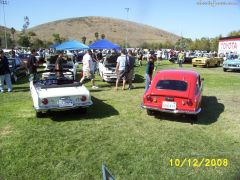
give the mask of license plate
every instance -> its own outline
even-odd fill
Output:
[[[176,108],[176,102],[173,102],[163,101],[162,106],[162,108],[167,109],[175,110]]]
[[[73,106],[73,103],[71,99],[60,99],[59,102],[59,107],[69,107]]]

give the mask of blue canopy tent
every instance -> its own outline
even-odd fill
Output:
[[[76,50],[89,49],[89,48],[88,46],[83,44],[84,43],[82,43],[78,41],[74,40],[72,41],[68,41],[64,42],[56,47],[56,50]]]
[[[120,49],[122,48],[118,45],[111,42],[107,40],[103,39],[104,40],[100,40],[96,42],[95,42],[90,45],[89,46],[90,49]]]

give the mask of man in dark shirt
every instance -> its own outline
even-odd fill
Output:
[[[4,54],[3,50],[0,50],[0,81],[1,79],[0,84],[1,82],[0,87],[0,92],[4,92],[4,81],[5,81],[8,87],[8,92],[11,92],[12,90],[12,85],[10,72],[8,60],[6,56],[4,56]]]
[[[145,93],[148,89],[150,84],[151,84],[153,72],[154,70],[154,58],[152,58],[150,57],[146,67],[146,72],[145,76],[146,80],[145,89]]]
[[[58,57],[55,64],[55,70],[61,71],[59,72],[57,72],[57,76],[59,77],[63,77],[63,72],[60,72],[63,70],[63,65],[64,61],[63,57],[64,55],[63,51],[59,51],[58,53]]]
[[[36,54],[36,50],[34,49],[32,49],[31,52],[31,54],[28,61],[28,68],[30,76],[30,80],[34,80],[36,78],[37,70],[37,65],[38,67],[36,56],[35,58]]]
[[[134,74],[134,67],[136,60],[135,56],[133,54],[132,50],[130,50],[128,51],[129,59],[129,67],[127,75],[128,74],[127,80],[128,79],[129,88],[128,89],[130,90],[134,88],[133,84],[132,86],[132,81]]]

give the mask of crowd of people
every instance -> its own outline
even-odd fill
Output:
[[[98,63],[105,57],[112,56],[113,54],[118,55],[116,67],[117,80],[116,81],[115,90],[117,91],[119,87],[119,84],[122,80],[122,89],[125,90],[126,86],[127,82],[129,91],[134,88],[132,82],[134,75],[134,68],[137,61],[138,61],[139,66],[142,66],[144,60],[147,62],[145,74],[145,92],[148,89],[152,79],[153,73],[156,69],[156,67],[160,64],[162,59],[169,59],[173,57],[177,57],[179,66],[181,68],[185,57],[191,56],[192,51],[179,51],[168,49],[159,49],[156,51],[136,48],[134,49],[122,49],[120,53],[115,50],[98,50],[76,51],[68,52],[72,54],[73,61],[76,61],[80,54],[82,55],[82,76],[79,83],[85,83],[87,79],[91,80],[93,90],[98,88],[95,79],[95,74],[98,70]],[[31,54],[28,59],[28,69],[30,80],[34,79],[36,75],[38,66],[38,61],[36,57],[37,53],[42,55],[39,56],[45,57],[46,54],[56,53],[56,50],[46,49],[39,49],[38,51],[34,49],[30,50],[23,50],[20,49],[16,50],[12,50],[11,54],[12,58],[22,51],[27,51],[23,53],[29,53]],[[9,66],[7,57],[4,55],[4,51],[2,49],[0,52],[1,56],[0,57],[0,91],[4,93],[4,84],[6,84],[8,88],[8,92],[12,92],[12,85]],[[64,54],[63,50],[58,52],[58,57],[55,64],[55,70],[57,70],[57,76],[64,76],[61,72],[64,59]],[[230,53],[225,56],[233,57],[234,54]]]
[[[147,90],[150,84],[152,79],[153,71],[156,69],[154,65],[155,61],[163,59],[162,52],[149,50],[150,51],[145,51],[142,49],[122,49],[117,59],[116,70],[117,78],[115,88],[116,92],[119,88],[119,84],[122,80],[122,89],[125,90],[126,88],[126,84],[128,83],[128,89],[130,90],[134,88],[132,82],[134,75],[134,67],[138,59],[138,61],[140,66],[142,66],[144,60],[147,60],[147,63],[145,76],[146,82],[145,87],[145,91]],[[82,76],[80,80],[82,84],[88,79],[90,79],[92,84],[93,90],[98,88],[95,81],[95,74],[98,70],[98,63],[102,60],[104,56],[107,57],[113,54],[117,55],[119,53],[115,50],[109,51],[104,51],[88,50],[85,52],[73,51],[72,54],[73,60],[77,60],[78,55],[79,53],[83,54],[82,61]],[[9,67],[7,58],[1,49],[0,70],[1,85],[0,88],[1,92],[4,92],[4,81],[7,84],[9,93],[12,91],[12,86]],[[30,78],[28,79],[34,80],[37,72],[38,65],[38,61],[36,57],[37,53],[41,52],[46,55],[46,51],[33,49],[29,50],[23,50],[23,53],[29,53],[31,54],[28,59],[28,70]],[[62,76],[61,72],[64,59],[64,54],[63,50],[58,52],[58,57],[55,64],[55,70],[58,70],[57,75]],[[11,55],[13,57],[22,50],[12,50]],[[180,57],[179,56],[180,61],[184,58],[183,54],[179,53]],[[49,49],[47,53],[52,53]]]

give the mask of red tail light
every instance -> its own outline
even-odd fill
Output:
[[[48,99],[44,98],[43,100],[42,98],[42,103],[45,105],[49,104],[48,103]]]
[[[189,98],[187,102],[188,106],[192,106],[193,104],[192,100],[190,99]]]
[[[81,101],[86,101],[87,99],[87,97],[86,96],[82,96],[81,99]]]
[[[149,95],[148,94],[146,98],[148,102],[149,101],[152,102],[153,100],[151,96]]]

